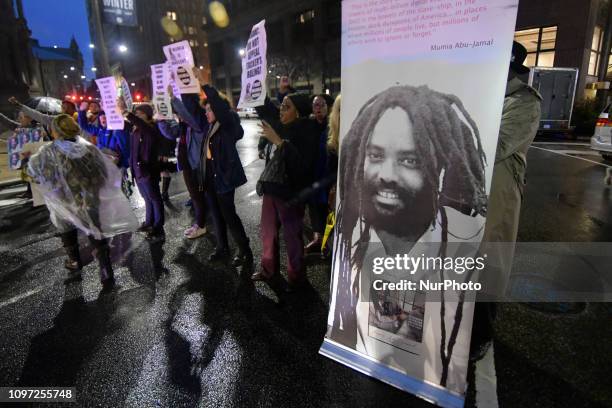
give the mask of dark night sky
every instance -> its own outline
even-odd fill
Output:
[[[92,53],[89,47],[90,39],[85,2],[87,0],[23,0],[24,12],[28,25],[32,33],[32,37],[38,39],[42,46],[51,46],[68,47],[73,34],[83,55],[85,74],[90,80],[93,76],[91,70],[93,63]]]

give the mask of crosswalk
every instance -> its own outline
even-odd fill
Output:
[[[611,167],[612,163],[603,159],[599,152],[592,150],[589,143],[579,142],[543,142],[537,141],[532,144],[531,148],[535,149],[544,150],[552,153],[566,156],[589,162],[593,164],[607,167]]]
[[[0,209],[9,207],[22,205],[28,203],[32,199],[20,197],[20,195],[26,192],[27,188],[25,185],[16,185],[18,186],[7,187],[9,188],[0,189]]]

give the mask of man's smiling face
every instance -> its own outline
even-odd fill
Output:
[[[429,184],[426,180],[416,146],[412,123],[408,115],[403,109],[395,108],[386,111],[378,121],[366,146],[366,156],[364,164],[364,177],[365,187],[364,191],[365,213],[370,223],[384,229],[395,230],[398,224],[413,223],[412,218],[424,210],[423,206],[431,208],[431,189]]]

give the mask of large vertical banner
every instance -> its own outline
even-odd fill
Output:
[[[116,106],[118,94],[117,89],[116,81],[115,77],[111,76],[98,79],[96,81],[101,97],[102,107],[106,114],[107,122],[107,128],[111,130],[122,130],[124,127],[124,119]]]
[[[239,108],[246,107],[255,107],[263,105],[266,97],[266,90],[267,62],[266,58],[267,48],[267,40],[265,28],[265,19],[253,26],[247,42],[244,55],[242,59],[242,82],[241,93],[238,105]]]
[[[328,329],[321,353],[354,369],[446,407],[462,407],[464,403],[474,299],[479,287],[475,273],[483,269],[486,259],[477,253],[486,218],[487,202],[509,66],[518,0],[344,0],[342,4],[342,100],[335,242]]]
[[[156,111],[160,119],[169,120],[173,118],[173,115],[170,96],[168,94],[167,89],[170,82],[170,67],[168,63],[159,64],[151,65],[151,75],[153,87],[153,103]]]
[[[174,43],[163,47],[164,53],[171,66],[173,74],[179,89],[182,94],[196,93],[200,93],[200,85],[193,73],[194,61],[192,52],[188,41],[185,40],[180,42]]]
[[[104,19],[106,23],[127,26],[138,26],[135,4],[135,0],[104,0],[102,1]]]

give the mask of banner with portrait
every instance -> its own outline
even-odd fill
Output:
[[[462,407],[464,403],[477,274],[486,262],[478,251],[483,232],[512,47],[518,0],[469,0],[448,2],[435,0],[343,0],[342,7],[342,103],[333,268],[328,329],[320,354],[444,407]]]
[[[22,165],[22,153],[28,144],[39,143],[43,137],[40,128],[17,128],[7,140],[7,146],[8,166],[10,170],[19,170]]]

